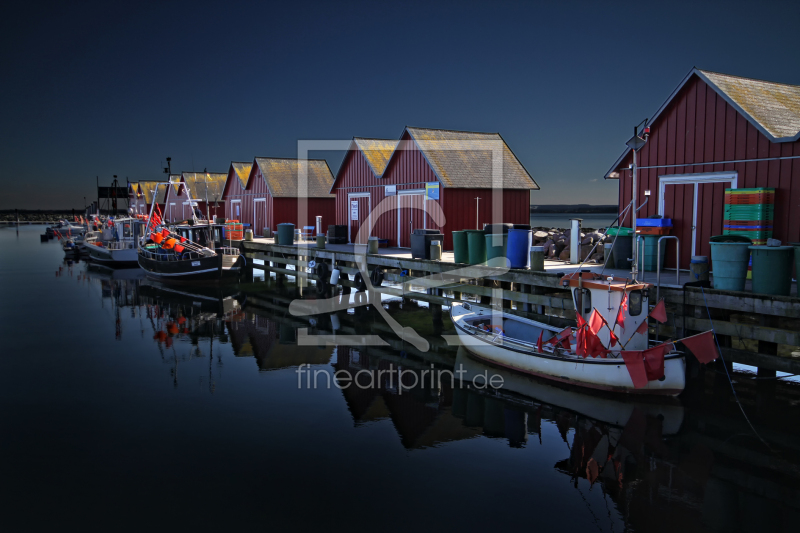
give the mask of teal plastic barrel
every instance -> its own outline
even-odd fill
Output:
[[[485,236],[483,230],[465,230],[468,238],[468,264],[478,264],[486,262],[487,258]]]
[[[502,234],[486,234],[485,236],[487,265],[492,266],[505,267],[509,267],[509,261],[507,255],[508,236],[507,232]]]
[[[749,246],[752,256],[752,293],[786,296],[790,295],[792,268],[795,252],[793,246],[779,246],[775,247],[763,246]]]
[[[651,236],[643,236],[643,244],[638,245],[644,249],[640,250],[642,262],[643,263],[641,267],[644,271],[654,272],[657,270],[658,254],[658,239],[661,237],[656,235]],[[666,241],[662,241],[660,246],[661,250],[660,258],[661,262],[661,269],[663,270],[664,261],[665,257]]]
[[[749,243],[721,242],[710,242],[713,271],[713,282],[715,290],[744,291],[747,277],[748,266],[750,259]]]
[[[530,262],[530,250],[532,243],[532,231],[529,229],[521,229],[511,228],[508,232],[507,256],[510,268],[516,268],[520,269],[529,268]]]
[[[277,236],[279,245],[290,245],[294,244],[294,239],[295,225],[290,223],[282,223],[277,225],[278,232]]]
[[[454,259],[454,263],[469,263],[468,234],[464,231],[453,231],[452,234],[453,241]]]

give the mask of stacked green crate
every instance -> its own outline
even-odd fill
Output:
[[[754,244],[766,244],[766,240],[772,237],[774,214],[774,202],[775,188],[748,188],[744,189],[725,189],[725,201],[723,233],[727,235],[740,235],[752,239]]]

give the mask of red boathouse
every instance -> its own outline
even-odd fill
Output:
[[[710,256],[709,237],[723,234],[725,188],[775,188],[773,237],[786,243],[800,241],[800,87],[692,69],[650,120],[650,137],[637,156],[638,202],[643,203],[645,190],[651,190],[650,200],[639,213],[639,218],[659,214],[673,220],[672,235],[679,236],[681,268],[687,269],[692,255]],[[619,179],[619,212],[631,201],[631,150],[626,149],[606,174],[605,179]],[[666,266],[675,268],[674,244],[668,244]],[[622,225],[630,227],[631,220],[628,216]]]
[[[253,225],[252,201],[247,201],[246,189],[253,163],[247,162],[231,162],[222,195],[222,199],[225,205],[225,211],[231,220],[237,220],[245,224]]]
[[[349,242],[354,242],[360,232],[362,244],[369,235],[388,240],[389,246],[410,247],[410,234],[417,228],[442,230],[444,237],[444,249],[452,249],[452,230],[482,228],[484,223],[492,222],[493,205],[500,222],[530,224],[530,191],[539,187],[499,134],[406,127],[399,141],[355,138],[343,160],[332,189],[336,196],[336,223],[348,225]],[[437,212],[442,215],[438,223],[434,220]]]
[[[180,175],[180,180],[170,179],[173,183],[167,187],[167,193],[165,201],[166,207],[164,214],[164,221],[173,222],[191,219],[193,209],[197,209],[200,218],[225,217],[225,206],[222,200],[222,194],[228,174],[203,172],[195,173],[185,172]]]
[[[251,166],[247,180],[242,180],[236,170],[237,180],[230,180],[227,187],[226,206],[229,211],[229,218],[251,225],[255,236],[263,235],[264,229],[269,227],[274,233],[279,223],[293,223],[299,230],[303,226],[316,226],[316,216],[322,216],[322,233],[326,232],[327,226],[335,222],[335,197],[329,192],[333,182],[333,176],[325,160],[302,160],[287,158],[257,157]],[[308,207],[305,213],[300,212],[304,204]]]

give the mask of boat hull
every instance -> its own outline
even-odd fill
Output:
[[[136,247],[121,249],[109,249],[103,246],[89,245],[84,248],[89,256],[91,261],[113,268],[128,268],[138,266],[138,255]]]
[[[170,261],[159,261],[145,257],[139,253],[138,258],[138,264],[145,272],[148,278],[171,284],[202,283],[221,283],[237,281],[241,270],[238,264],[231,268],[223,268],[223,255],[193,259]]]
[[[502,344],[502,338],[498,341],[490,342],[469,332],[465,325],[464,319],[475,316],[475,312],[465,310],[462,306],[452,306],[451,315],[461,341],[472,355],[485,362],[519,372],[564,383],[600,390],[626,393],[676,396],[681,393],[685,386],[685,358],[679,354],[665,356],[664,365],[664,379],[660,381],[649,381],[645,387],[635,388],[625,363],[621,358],[599,358],[571,359],[505,345]]]

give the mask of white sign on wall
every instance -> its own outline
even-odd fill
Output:
[[[353,200],[352,202],[351,200],[351,221],[356,221],[359,219],[358,212],[358,202],[357,200]]]
[[[396,189],[396,185],[386,185],[385,188],[385,196],[393,196],[397,194]]]

